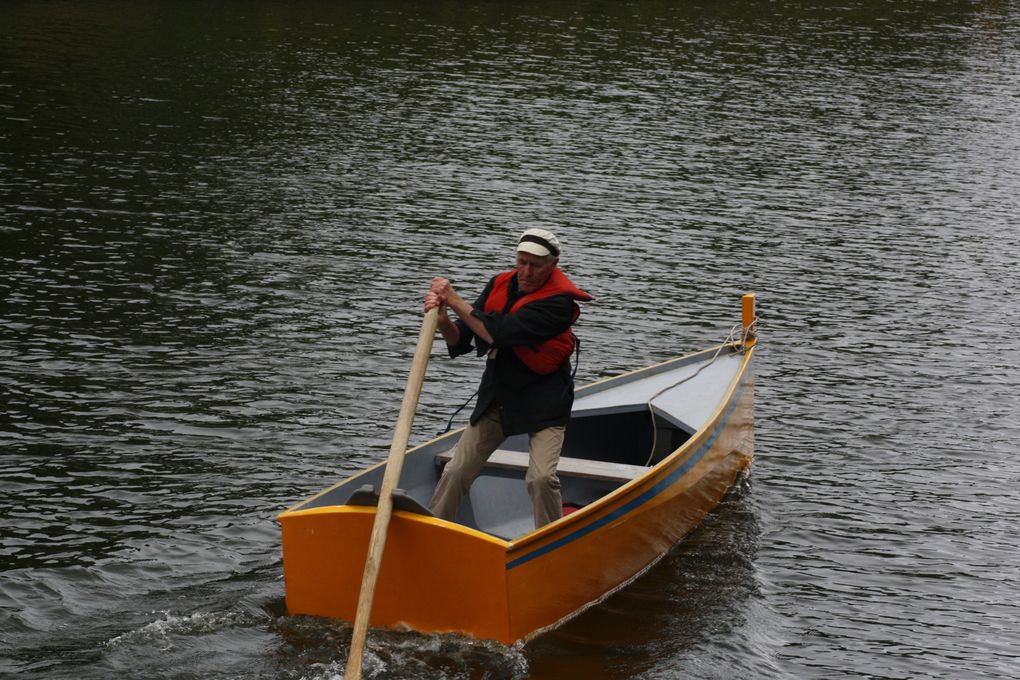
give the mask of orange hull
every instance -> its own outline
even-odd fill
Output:
[[[371,626],[404,628],[433,632],[455,632],[509,644],[533,636],[564,621],[633,580],[691,531],[723,496],[752,459],[754,384],[750,367],[755,349],[745,351],[740,369],[709,422],[672,454],[645,474],[573,514],[510,542],[464,526],[415,513],[396,511],[392,517],[370,622]],[[300,506],[281,514],[287,608],[293,614],[309,614],[353,620],[375,510],[371,507],[329,505],[305,510]]]

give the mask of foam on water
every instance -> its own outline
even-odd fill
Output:
[[[265,617],[257,617],[248,612],[196,612],[189,615],[175,615],[165,611],[159,613],[164,617],[134,630],[123,633],[107,641],[106,647],[134,646],[153,647],[166,651],[172,648],[174,638],[180,636],[207,635],[228,628],[248,626],[265,623]]]

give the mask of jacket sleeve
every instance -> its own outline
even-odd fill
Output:
[[[457,345],[447,347],[450,357],[454,358],[470,352],[477,344],[477,355],[482,356],[490,349],[490,345],[481,339],[476,337],[473,331],[461,320],[457,319],[455,323],[459,330],[459,340]],[[483,309],[486,301],[494,285],[495,277],[492,277],[473,305],[473,315]]]

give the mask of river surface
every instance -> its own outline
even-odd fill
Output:
[[[420,300],[431,276],[442,274],[471,297],[512,259],[516,234],[531,225],[552,228],[565,244],[561,266],[597,299],[581,315],[581,383],[717,344],[738,319],[740,294],[756,290],[761,310],[754,471],[694,533],[641,580],[569,624],[521,648],[413,633],[372,632],[365,671],[372,679],[1013,678],[1020,676],[1020,361],[1020,6],[1007,1],[486,2],[7,2],[0,10],[0,676],[31,679],[264,678],[323,680],[342,676],[351,634],[347,624],[286,615],[277,512],[387,454],[420,321]],[[468,356],[452,362],[436,349],[411,442],[429,439],[473,389],[482,367]]]

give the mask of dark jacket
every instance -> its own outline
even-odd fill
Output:
[[[485,303],[493,287],[495,276],[487,285],[473,306],[473,316],[481,320],[494,341],[491,346],[473,333],[461,320],[456,320],[460,333],[458,345],[449,348],[450,357],[456,357],[475,349],[479,357],[485,355],[495,346],[495,357],[489,357],[480,383],[476,405],[470,419],[474,425],[492,405],[499,407],[502,426],[506,435],[536,432],[547,427],[566,425],[569,419],[574,394],[570,360],[566,360],[557,370],[545,375],[531,371],[510,348],[515,345],[534,345],[561,333],[573,323],[575,301],[570,295],[562,294],[531,302],[512,313],[504,311],[484,312]],[[520,295],[515,274],[509,283],[507,311]]]

